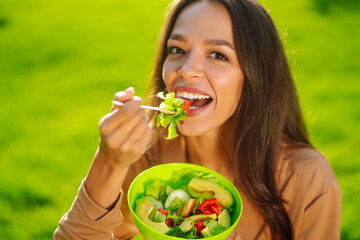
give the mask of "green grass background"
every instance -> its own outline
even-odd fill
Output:
[[[170,1],[160,0],[155,1],[89,0],[47,0],[0,0],[0,205],[0,239],[50,239],[61,217],[69,208],[76,194],[78,187],[88,170],[98,142],[98,123],[100,118],[108,112],[114,93],[129,86],[135,86],[138,95],[142,96],[152,68],[157,36],[163,21],[163,12]],[[297,86],[303,110],[313,143],[327,156],[341,184],[343,196],[342,227],[342,239],[360,239],[360,165],[360,81],[359,34],[360,18],[359,9],[350,1],[299,0],[295,1],[277,0],[262,0],[263,4],[269,9],[281,34]]]

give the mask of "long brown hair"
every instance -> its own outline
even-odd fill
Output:
[[[237,181],[250,199],[257,207],[270,228],[273,239],[294,239],[292,223],[284,206],[286,201],[281,198],[276,181],[276,163],[279,157],[280,142],[285,141],[295,144],[311,146],[302,117],[294,83],[278,33],[268,12],[261,4],[254,0],[206,0],[210,2],[216,2],[225,6],[232,20],[234,41],[238,59],[245,76],[240,102],[231,120],[234,130],[232,150],[230,154],[232,164],[235,165]],[[152,82],[148,94],[152,95],[165,89],[164,82],[162,78],[162,67],[167,56],[166,43],[169,38],[176,20],[183,9],[190,4],[200,0],[175,0],[170,6],[166,21],[159,41],[159,45]],[[158,105],[158,98],[153,98],[153,104]]]

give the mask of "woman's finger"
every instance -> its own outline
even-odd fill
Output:
[[[124,102],[131,100],[134,95],[135,91],[133,87],[130,87],[128,88],[124,91],[117,92],[115,95],[114,100]]]
[[[133,99],[129,101],[118,109],[116,109],[112,112],[104,116],[100,121],[100,122],[99,126],[101,135],[107,135],[109,134],[122,124],[128,120],[134,117],[140,110],[141,102],[141,98],[137,97],[133,97]]]
[[[134,96],[135,91],[133,87],[129,87],[124,91],[117,92],[114,97],[114,100],[117,101],[124,103],[130,101]],[[112,112],[112,111],[121,107],[122,106],[113,105],[110,111]]]
[[[134,130],[130,132],[121,145],[121,149],[126,150],[133,151],[137,151],[137,146],[136,142],[141,138],[144,138],[144,134],[146,133],[147,129],[151,129],[150,128],[148,125],[148,121],[145,119],[147,118],[142,118],[137,124],[134,128]],[[136,148],[134,149],[133,150],[133,145]]]
[[[144,153],[146,151],[151,139],[151,135],[152,133],[151,128],[146,128],[142,135],[142,137],[137,140],[134,144],[136,147],[137,145],[139,149],[142,149],[142,152],[140,153]]]
[[[140,122],[143,117],[144,119],[145,114],[144,110],[140,109],[139,111],[126,121],[124,122],[115,129],[106,137],[106,142],[107,140],[108,144],[114,147],[119,148],[128,136],[132,132],[134,131],[134,127]]]

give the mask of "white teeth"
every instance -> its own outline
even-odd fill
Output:
[[[198,108],[199,107],[191,106],[190,109],[191,110]]]
[[[177,97],[179,97],[189,99],[210,99],[210,96],[203,95],[195,93],[183,92],[177,92]]]

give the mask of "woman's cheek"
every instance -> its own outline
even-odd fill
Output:
[[[162,77],[168,91],[171,91],[172,89],[173,82],[172,79],[176,79],[176,73],[173,67],[171,67],[171,63],[170,65],[166,60],[163,66]]]

